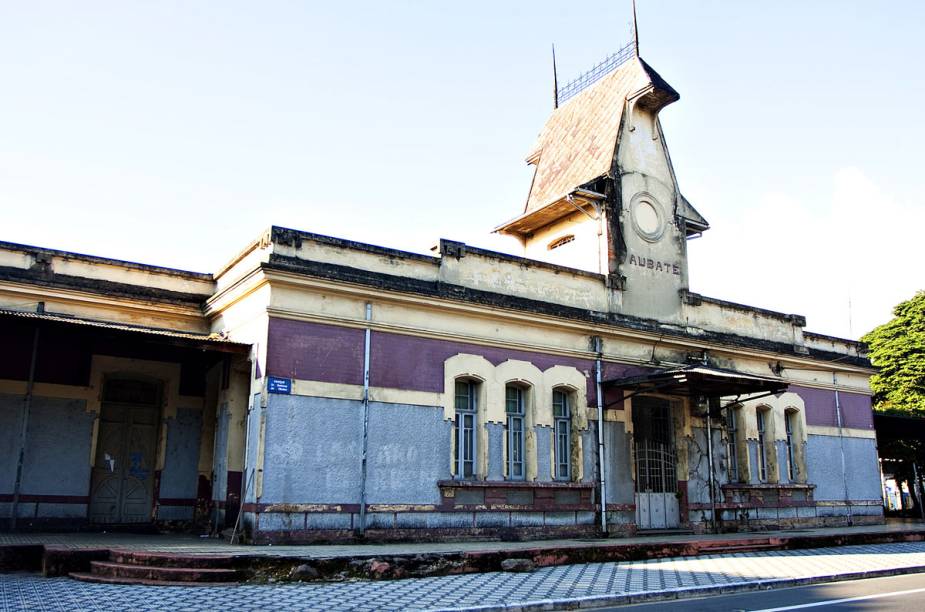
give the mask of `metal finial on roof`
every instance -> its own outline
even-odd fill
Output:
[[[637,19],[636,0],[632,0],[633,20],[633,37],[635,52],[636,57],[639,57],[639,43],[638,30]]]
[[[558,93],[557,70],[554,44],[552,44],[552,61],[554,84],[554,109],[558,108],[559,104]]]
[[[604,76],[632,58],[634,53],[634,43],[630,42],[615,53],[576,78],[557,90],[556,104],[563,104],[578,93],[596,82]]]

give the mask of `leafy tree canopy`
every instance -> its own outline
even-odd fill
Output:
[[[871,362],[880,369],[871,379],[875,407],[878,411],[925,416],[925,291],[919,291],[914,297],[897,305],[894,309],[894,319],[876,328],[860,339],[869,345]]]

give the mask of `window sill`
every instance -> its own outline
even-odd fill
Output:
[[[726,490],[758,489],[767,490],[779,490],[783,489],[806,490],[816,489],[816,485],[804,483],[728,483],[721,485],[721,489]]]
[[[551,489],[592,489],[596,486],[595,483],[572,482],[558,481],[551,482],[517,481],[457,480],[441,480],[436,484],[441,488],[510,488]]]

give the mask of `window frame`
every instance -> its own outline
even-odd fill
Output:
[[[507,478],[511,480],[526,481],[526,470],[527,466],[526,455],[526,389],[518,385],[509,384],[505,385],[505,435]]]
[[[784,415],[785,434],[787,455],[788,464],[787,468],[788,482],[796,482],[796,458],[793,438],[795,434],[793,420],[796,416],[796,412],[792,410],[785,410]]]
[[[741,474],[739,458],[739,441],[738,439],[740,428],[738,409],[730,406],[727,410],[725,423],[727,435],[726,447],[727,459],[727,478],[729,482],[740,482]]]
[[[453,461],[454,467],[454,478],[462,480],[471,480],[477,478],[477,457],[478,443],[477,439],[478,423],[478,381],[466,378],[457,378],[454,382],[454,400],[455,416],[453,426],[453,434],[455,445]],[[466,385],[467,395],[459,395],[459,385]],[[459,405],[462,397],[465,405]],[[466,473],[467,463],[470,471]],[[466,438],[467,432],[469,436],[468,443]],[[465,459],[468,451],[469,459]],[[471,425],[466,425],[467,419]]]
[[[572,477],[572,441],[573,431],[572,422],[573,416],[571,394],[568,390],[557,388],[552,390],[553,438],[554,471],[553,476],[554,480],[569,481]],[[563,409],[561,414],[557,414],[557,407]]]
[[[758,407],[756,411],[757,451],[758,455],[757,476],[759,482],[764,483],[769,482],[769,471],[767,451],[767,419],[771,411],[763,407]]]

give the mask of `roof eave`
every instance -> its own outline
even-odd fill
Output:
[[[606,195],[586,189],[575,189],[570,192],[538,208],[529,211],[494,228],[491,232],[496,233],[521,236],[526,235],[575,211],[581,205],[569,201],[569,199],[578,200],[582,203],[588,203],[593,204],[604,200]]]

